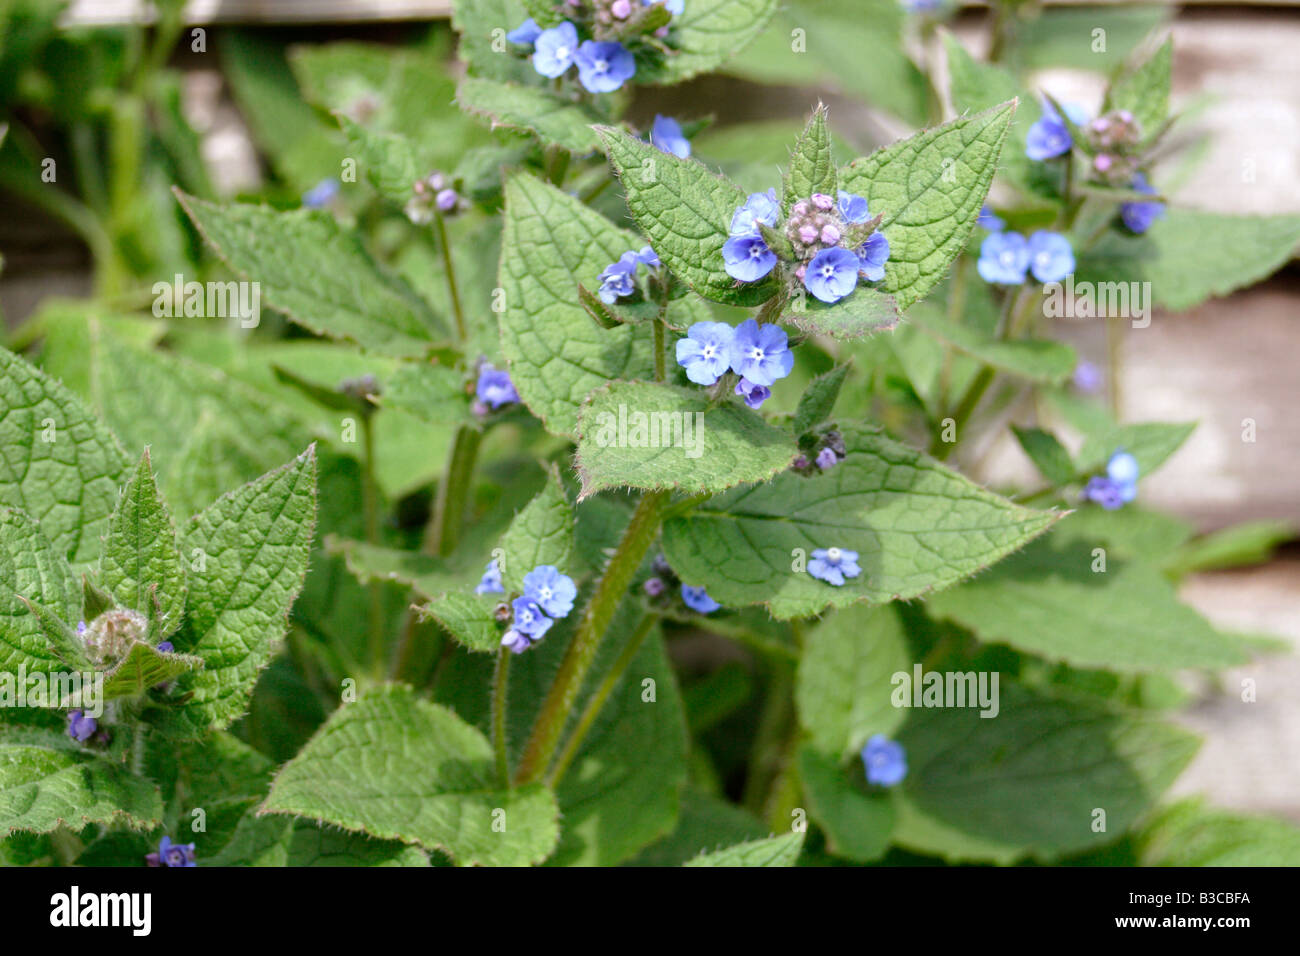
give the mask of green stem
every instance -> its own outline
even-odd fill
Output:
[[[644,641],[659,619],[657,614],[646,614],[597,690],[589,700],[581,716],[548,777],[548,785],[553,789],[557,787],[579,750],[582,743],[614,688],[620,681],[633,660],[639,652]]]
[[[570,153],[562,147],[555,144],[547,146],[544,155],[544,173],[547,181],[558,188],[561,186],[568,169],[570,158]]]
[[[459,294],[454,265],[444,219],[441,211],[435,207],[434,212],[435,231],[443,260],[449,295],[451,301],[458,340],[463,343],[467,337],[466,324]]]
[[[744,805],[759,816],[763,815],[767,799],[778,777],[787,740],[790,736],[794,715],[793,703],[794,667],[791,661],[773,657],[770,662],[770,675],[767,692],[751,752],[743,796]]]
[[[367,543],[375,547],[380,543],[378,495],[374,472],[374,447],[372,422],[370,414],[363,414],[361,424],[363,443],[362,493],[364,533]],[[372,670],[378,681],[383,679],[385,656],[383,625],[383,598],[381,581],[373,580],[368,585],[369,604],[368,617],[370,660]]]
[[[639,503],[584,612],[576,633],[566,652],[558,673],[543,703],[522,756],[516,776],[517,784],[533,782],[545,774],[552,760],[567,718],[574,704],[603,637],[639,566],[657,533],[669,495],[668,491],[646,492]]]
[[[482,432],[472,424],[464,424],[458,429],[443,478],[439,485],[432,520],[428,528],[425,541],[425,552],[440,556],[447,556],[455,550],[463,520],[463,513],[470,489],[473,472],[482,438]]]
[[[510,780],[506,736],[506,716],[509,666],[512,653],[508,648],[503,647],[499,650],[494,673],[492,703],[492,735],[498,779],[501,788],[508,788]]]
[[[655,378],[656,382],[664,382],[666,378],[665,355],[666,342],[665,327],[661,318],[657,318],[654,322],[654,356]]]

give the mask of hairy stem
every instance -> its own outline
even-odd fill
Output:
[[[501,787],[508,788],[510,780],[507,747],[506,720],[509,667],[512,653],[508,648],[503,647],[499,649],[494,672],[492,699],[492,736],[498,780]]]
[[[559,671],[543,703],[528,741],[516,775],[516,783],[523,784],[540,779],[546,772],[554,755],[566,720],[574,704],[606,630],[635,573],[656,535],[669,497],[669,492],[647,492],[642,498],[584,611],[576,633],[566,652]]]
[[[470,423],[458,428],[442,481],[438,487],[433,516],[427,530],[424,546],[427,553],[439,556],[447,556],[453,552],[458,541],[478,451],[482,438],[482,432]]]
[[[434,219],[437,239],[444,265],[449,295],[451,301],[458,340],[463,343],[467,337],[466,324],[459,294],[454,265],[444,219],[441,210],[434,207]]]

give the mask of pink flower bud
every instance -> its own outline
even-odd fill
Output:
[[[827,225],[822,228],[820,236],[822,242],[829,245],[833,245],[839,242],[841,235],[837,227],[828,223]]]
[[[630,0],[615,0],[610,8],[611,14],[617,19],[625,19],[631,15],[631,4]]]
[[[813,206],[821,210],[830,210],[834,204],[832,198],[825,194],[817,193],[812,195],[811,200]]]
[[[811,243],[815,241],[818,235],[816,227],[810,224],[805,224],[799,228],[798,233],[800,240],[805,243]]]

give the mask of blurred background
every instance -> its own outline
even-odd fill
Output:
[[[96,262],[115,255],[117,273],[168,278],[172,264],[193,257],[166,188],[174,181],[200,196],[295,196],[336,164],[333,151],[313,157],[313,135],[283,53],[294,44],[345,40],[417,46],[451,57],[450,0],[212,0],[154,5],[133,0],[75,0],[60,10],[44,0],[0,0],[0,112],[13,124],[0,158],[0,311],[12,331],[53,296],[115,295],[123,285]],[[1199,421],[1196,432],[1143,491],[1145,501],[1180,516],[1201,532],[1255,521],[1261,542],[1284,542],[1262,563],[1190,576],[1183,596],[1223,629],[1285,636],[1293,648],[1222,676],[1218,690],[1181,717],[1207,740],[1176,792],[1205,792],[1216,805],[1300,819],[1300,524],[1300,270],[1294,261],[1261,284],[1178,315],[1156,312],[1149,328],[1126,330],[1120,390],[1124,420]],[[1182,153],[1161,189],[1180,205],[1223,212],[1300,214],[1300,4],[1026,4],[1018,21],[1037,87],[1093,107],[1101,97],[1105,74],[1154,31],[1173,32],[1175,108],[1186,114],[1178,132]],[[873,31],[900,28],[902,9],[885,0],[791,0],[767,35],[723,74],[669,89],[639,91],[630,118],[643,121],[658,112],[693,118],[712,115],[707,156],[734,158],[732,174],[764,150],[727,132],[729,125],[771,119],[780,141],[819,99],[830,103],[836,133],[858,154],[925,123],[923,79],[907,65],[873,55]],[[97,130],[150,123],[162,153],[141,152],[139,179],[128,196],[86,174],[107,141]],[[154,89],[134,100],[126,64],[149,54],[130,23],[175,36]],[[1014,443],[992,447],[964,468],[991,483],[1031,481],[1032,471]],[[988,50],[991,23],[987,7],[972,3],[954,11],[948,27],[978,57]],[[839,44],[828,55],[792,56],[790,31],[812,20],[841,23]],[[1056,331],[1101,368],[1106,364],[1101,323],[1065,320]],[[1243,708],[1232,691],[1244,676],[1257,681],[1258,702]],[[60,172],[53,183],[39,184],[32,171],[50,156]],[[915,35],[915,57],[939,56],[937,38]],[[1255,441],[1242,441],[1243,421],[1255,422]],[[464,129],[447,127],[450,150]],[[423,93],[449,100],[448,86]]]

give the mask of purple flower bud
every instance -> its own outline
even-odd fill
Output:
[[[829,224],[822,228],[820,236],[821,242],[831,245],[838,243],[841,235],[839,229],[833,225]]]
[[[795,470],[802,471],[807,470],[810,464],[808,458],[803,454],[797,456],[791,464],[791,468]]]
[[[746,378],[741,378],[735,388],[735,394],[742,396],[749,408],[758,409],[771,394],[770,388],[753,382]]]
[[[632,9],[630,0],[614,0],[610,8],[610,13],[617,19],[621,20],[626,19],[631,15]]]
[[[168,641],[163,641],[157,645],[156,650],[160,653],[170,653],[174,652],[174,645]]]
[[[834,200],[828,195],[820,193],[815,193],[810,198],[811,204],[816,208],[823,211],[827,211],[834,207]]]
[[[643,588],[646,594],[651,597],[657,597],[664,593],[666,586],[663,580],[657,577],[650,577],[644,583]]]
[[[839,463],[839,457],[833,449],[825,447],[816,455],[816,464],[818,468],[824,471],[833,467]]]
[[[436,204],[439,209],[444,212],[448,212],[454,209],[458,203],[459,197],[455,190],[450,188],[445,188],[438,192],[436,198]]]
[[[75,710],[70,712],[68,716],[69,722],[68,733],[71,738],[80,742],[84,742],[92,736],[97,729],[97,722],[95,718],[86,716],[82,710]]]
[[[510,629],[504,635],[501,642],[501,646],[508,648],[513,654],[520,654],[527,650],[533,643],[528,636],[515,629]]]

